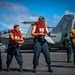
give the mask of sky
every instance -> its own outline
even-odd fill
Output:
[[[37,21],[39,16],[43,16],[45,18],[45,22],[47,26],[56,26],[61,19],[65,14],[75,14],[75,0],[0,0],[0,31],[7,29],[12,29],[15,24],[19,24],[20,26],[21,31],[23,32],[27,32],[27,31],[30,26],[31,25],[26,24],[28,25],[21,24],[22,21]]]

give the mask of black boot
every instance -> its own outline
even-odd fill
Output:
[[[7,65],[7,71],[10,71],[10,65]]]
[[[53,72],[53,69],[52,71],[51,66],[52,65],[48,64],[48,72]]]
[[[23,70],[23,65],[21,63],[20,68],[20,70],[18,71],[22,72]]]
[[[67,61],[69,63],[71,63],[70,58],[68,58]]]
[[[2,68],[2,63],[0,66],[0,71],[4,70]]]
[[[36,73],[36,65],[34,65],[33,68],[33,73]]]

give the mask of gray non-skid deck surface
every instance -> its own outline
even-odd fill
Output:
[[[23,72],[19,72],[18,69],[19,71],[19,66],[16,61],[14,57],[11,64],[11,71],[9,72],[6,71],[6,62],[5,64],[6,60],[6,56],[7,54],[6,53],[2,53],[3,65],[3,67],[4,71],[0,71],[0,75],[39,75],[37,74],[42,75],[75,75],[75,68],[73,62],[73,53],[72,55],[72,59],[71,57],[72,63],[67,63],[66,60],[67,60],[66,56],[66,52],[53,52],[49,53],[51,54],[51,65],[54,72],[52,73],[47,72],[47,68],[48,70],[47,65],[44,58],[43,54],[41,53],[39,62],[39,66],[37,68],[37,73],[33,73],[32,71],[33,67],[32,63],[33,57],[33,53],[22,53],[23,61]]]

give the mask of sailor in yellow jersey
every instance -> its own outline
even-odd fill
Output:
[[[74,53],[74,66],[75,64],[75,24],[74,22],[74,27],[72,28],[70,32],[70,36],[72,40]]]

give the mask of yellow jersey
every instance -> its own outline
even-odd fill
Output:
[[[74,35],[75,36],[75,29],[73,27],[71,30],[72,35]],[[75,37],[73,39],[72,37],[72,42],[75,43]]]

